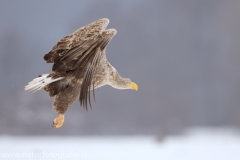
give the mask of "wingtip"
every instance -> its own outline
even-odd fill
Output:
[[[101,18],[103,19],[99,19],[101,20],[108,24],[109,24],[110,20],[107,18]]]
[[[117,30],[115,29],[111,29],[114,35],[117,33]]]
[[[90,27],[98,28],[98,29],[102,30],[102,31],[106,29],[109,23],[109,19],[107,18],[101,18],[103,19],[99,19],[94,22],[90,24]]]
[[[116,31],[118,30],[114,29],[110,28],[112,29],[107,29],[105,32],[105,34],[109,35],[109,33],[112,37],[113,36],[118,32]]]

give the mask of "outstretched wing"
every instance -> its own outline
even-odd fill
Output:
[[[56,73],[63,75],[70,70],[76,70],[76,78],[84,77],[83,79],[80,91],[80,98],[79,96],[80,104],[87,110],[88,100],[91,107],[90,98],[90,93],[91,85],[94,92],[94,82],[92,82],[92,79],[97,66],[108,43],[111,39],[117,32],[115,29],[111,29],[105,30],[107,25],[110,21],[107,19],[101,19],[86,26],[81,28],[68,36],[60,40],[53,48],[49,53],[44,56],[44,59],[49,63],[54,63],[52,70]]]
[[[91,107],[90,97],[90,93],[91,86],[92,84],[92,87],[94,98],[95,101],[94,88],[94,81],[92,81],[93,76],[103,54],[105,54],[105,48],[112,38],[117,32],[115,29],[109,29],[102,32],[101,37],[98,44],[90,51],[92,52],[87,51],[87,54],[80,57],[76,66],[79,71],[79,73],[85,73],[84,77],[81,88],[80,92],[80,96],[79,98],[81,105],[85,107],[87,110],[88,100]],[[82,71],[85,70],[86,68],[86,72]]]
[[[101,32],[105,30],[109,22],[108,18],[103,18],[81,28],[77,30],[71,34],[63,38],[57,42],[57,43],[52,49],[49,53],[44,56],[44,60],[48,63],[55,63],[61,60],[62,60],[68,56],[73,52],[83,52],[89,49],[92,45],[98,39],[96,39],[101,33]],[[74,57],[76,55],[74,54],[70,56]],[[71,51],[71,52],[68,51],[72,50]]]

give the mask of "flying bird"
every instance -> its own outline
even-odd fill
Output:
[[[59,116],[54,119],[52,126],[55,128],[60,128],[64,122],[64,115],[68,109],[77,98],[79,96],[80,105],[87,110],[89,105],[91,108],[90,91],[92,89],[94,100],[95,98],[94,89],[105,85],[109,85],[117,89],[132,89],[137,90],[138,88],[137,84],[133,82],[128,78],[122,78],[116,69],[110,64],[106,58],[106,47],[113,37],[118,32],[114,29],[106,29],[106,28],[110,21],[106,18],[98,20],[79,29],[58,41],[49,53],[45,54],[44,59],[47,63],[53,63],[51,74],[43,74],[32,80],[25,88],[25,90],[36,91],[42,89],[49,93],[50,97],[55,97],[53,104],[53,110],[56,111]]]

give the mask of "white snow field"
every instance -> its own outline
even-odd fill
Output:
[[[0,160],[36,160],[34,159],[41,160],[73,159],[84,160],[240,160],[240,133],[238,130],[230,129],[208,129],[201,128],[197,129],[193,129],[181,135],[163,137],[157,140],[157,136],[114,136],[110,137],[104,136],[91,136],[69,137],[65,136],[59,137],[24,137],[0,136]]]

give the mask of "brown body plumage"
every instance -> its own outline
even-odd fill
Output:
[[[54,119],[53,125],[56,129],[62,126],[64,119],[64,114],[76,99],[79,95],[80,104],[87,110],[89,103],[91,107],[90,94],[90,90],[93,90],[94,100],[95,98],[94,89],[106,85],[110,85],[115,88],[120,89],[133,89],[137,90],[137,85],[129,79],[122,78],[111,64],[107,61],[105,52],[106,50],[106,46],[117,32],[115,29],[106,29],[109,22],[109,20],[105,18],[96,21],[86,26],[81,28],[57,42],[50,52],[44,56],[44,60],[48,63],[53,63],[52,72],[51,74],[40,75],[39,78],[35,79],[26,86],[24,90],[36,90],[43,89],[48,92],[51,97],[55,96],[53,104],[53,108],[60,116]]]

